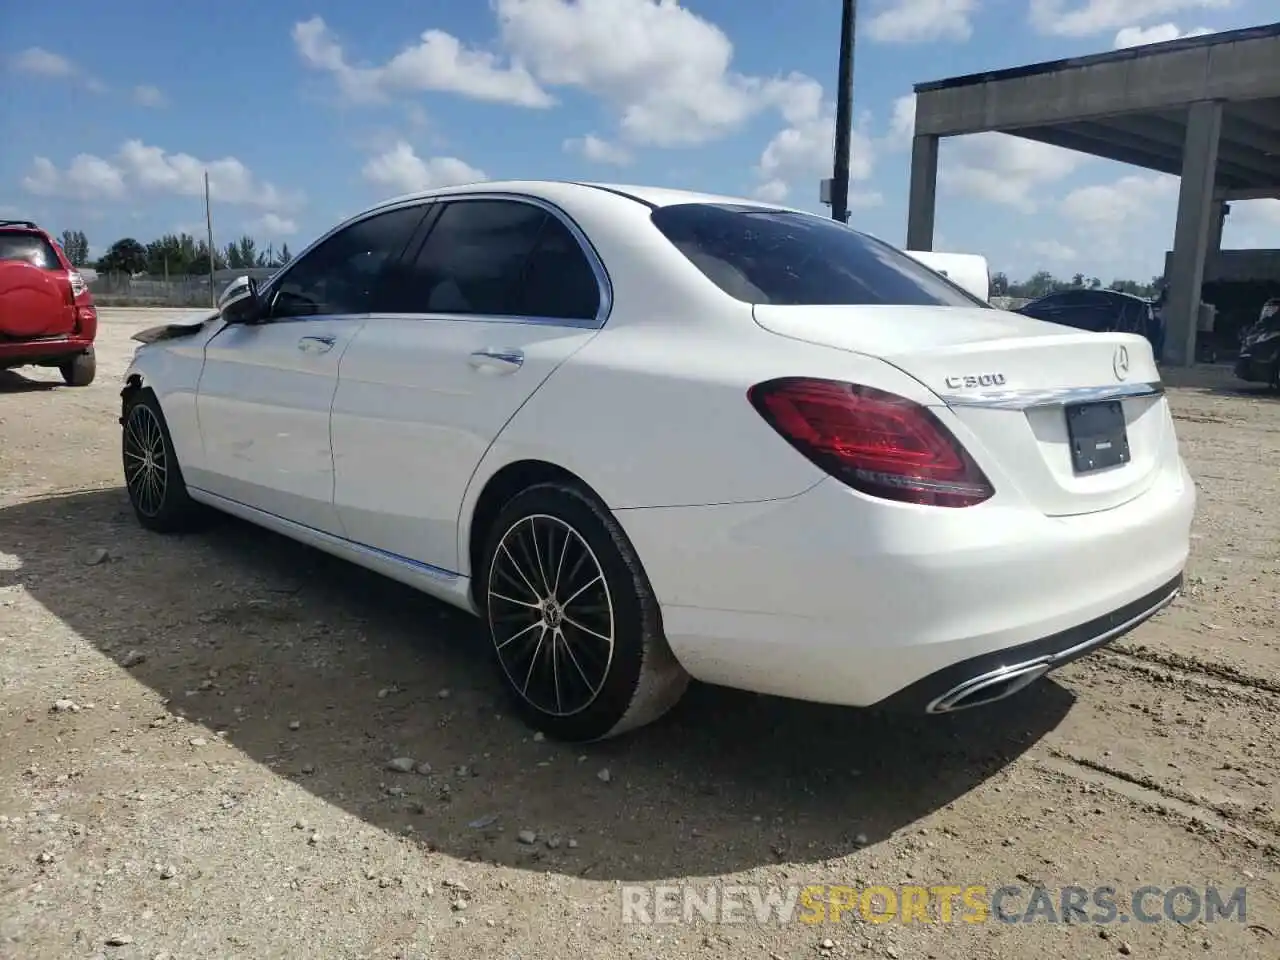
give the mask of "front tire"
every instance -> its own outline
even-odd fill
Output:
[[[196,527],[203,511],[189,496],[167,425],[158,401],[150,390],[144,390],[131,400],[123,413],[122,456],[126,486],[137,519],[144,528],[161,533],[185,532]]]
[[[663,636],[659,606],[634,549],[619,525],[602,503],[574,485],[554,483],[534,486],[515,496],[501,511],[490,532],[482,568],[482,608],[488,622],[498,665],[518,710],[531,725],[556,739],[581,742],[613,737],[656,720],[677,704],[689,681]]]
[[[58,367],[66,385],[76,387],[84,387],[90,385],[96,377],[96,357],[92,348],[63,363]]]

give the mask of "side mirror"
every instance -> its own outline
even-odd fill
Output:
[[[258,322],[264,314],[265,306],[260,295],[257,280],[244,275],[231,282],[218,299],[217,304],[218,309],[225,322],[232,324],[250,324]]]

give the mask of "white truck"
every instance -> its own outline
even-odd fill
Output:
[[[904,250],[906,254],[986,302],[990,301],[990,274],[987,260],[982,255]]]

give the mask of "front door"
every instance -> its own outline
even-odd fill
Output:
[[[400,256],[423,215],[421,206],[407,206],[373,215],[341,228],[303,255],[264,291],[266,311],[261,323],[229,325],[209,340],[197,395],[197,411],[204,451],[202,481],[209,492],[308,527],[341,536],[343,531],[333,506],[333,460],[328,421],[343,356],[365,322],[382,271]]]
[[[456,199],[445,205],[416,255],[409,256],[344,357],[332,414],[336,508],[349,538],[392,554],[453,573],[459,569],[457,538],[459,510],[469,481],[492,442],[518,409],[561,363],[596,335],[605,298],[596,269],[568,226],[548,209],[518,198]]]

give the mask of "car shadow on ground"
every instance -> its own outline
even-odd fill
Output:
[[[696,685],[664,721],[620,739],[583,747],[539,741],[511,714],[476,620],[401,586],[241,522],[219,518],[207,532],[185,537],[161,537],[139,529],[122,488],[35,500],[0,510],[4,546],[21,564],[0,572],[0,587],[20,584],[68,627],[170,702],[167,709],[206,725],[247,756],[376,827],[412,835],[449,856],[600,879],[642,880],[683,875],[714,875],[781,862],[817,862],[876,842],[950,803],[1000,770],[1058,723],[1073,702],[1068,691],[1048,680],[1000,705],[943,718],[889,717]],[[431,764],[431,774],[390,772],[386,762],[401,755]],[[538,831],[538,843],[518,843],[521,830]],[[135,722],[148,736],[148,716]]]
[[[62,386],[61,382],[41,380],[33,380],[12,369],[0,369],[0,394],[33,392],[49,390]]]

